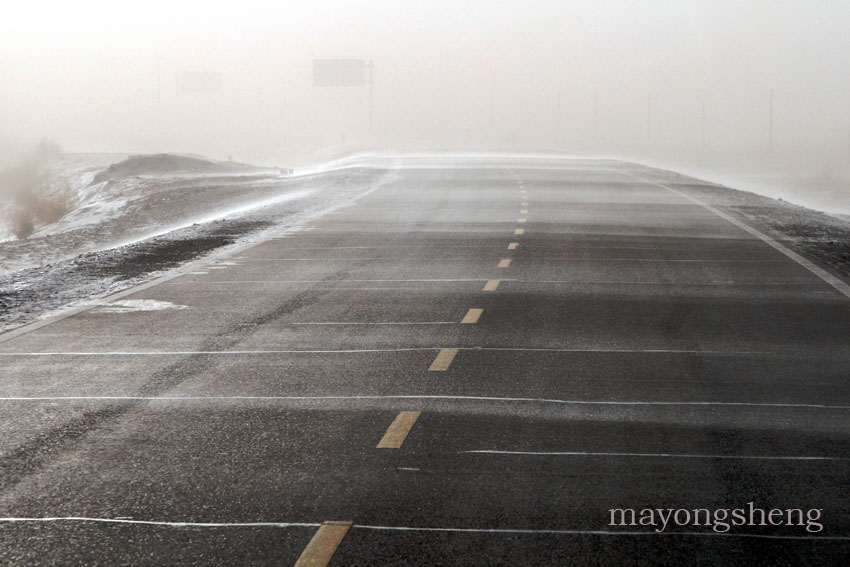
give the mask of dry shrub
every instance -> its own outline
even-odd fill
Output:
[[[29,209],[19,208],[15,210],[12,216],[12,223],[11,230],[14,235],[20,240],[26,239],[34,232],[35,228],[34,219],[32,213]]]
[[[39,199],[36,205],[34,212],[35,218],[42,223],[47,224],[55,223],[70,211],[70,200],[66,192],[62,192],[51,196]]]
[[[16,204],[12,217],[12,231],[18,239],[24,239],[31,235],[38,224],[48,224],[56,222],[71,209],[70,191],[66,186],[57,190],[50,187],[44,169],[46,163],[60,154],[59,146],[52,142],[46,140],[39,143],[35,149],[24,156],[19,165],[0,173],[0,194],[8,194]]]

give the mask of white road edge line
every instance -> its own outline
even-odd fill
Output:
[[[459,451],[459,454],[513,455],[518,456],[565,456],[616,457],[676,458],[693,459],[729,459],[752,460],[808,461],[850,461],[850,458],[821,456],[777,456],[698,454],[656,453],[626,452],[595,452],[561,451],[544,452],[526,451],[486,450]]]
[[[557,405],[628,407],[742,407],[787,409],[850,410],[850,405],[836,405],[772,402],[679,401],[628,401],[582,400],[512,397],[497,397],[450,395],[347,395],[303,396],[236,396],[74,396],[0,397],[0,402],[63,401],[158,401],[163,402],[246,401],[380,401],[415,400],[511,403],[530,403]]]
[[[475,282],[488,281],[487,278],[468,278],[466,279],[349,279],[334,281],[333,283],[353,282],[358,283],[393,283],[416,282]],[[214,284],[232,284],[255,283],[273,283],[277,284],[284,283],[331,283],[326,280],[214,280],[202,282],[193,281],[185,282],[172,282],[173,284],[186,283],[193,285],[197,285],[201,283]],[[502,281],[512,281],[506,279]]]
[[[545,535],[580,535],[634,537],[649,536],[712,537],[768,539],[772,540],[843,541],[850,541],[850,536],[833,536],[777,535],[707,531],[703,532],[685,531],[627,531],[605,530],[559,529],[472,528],[362,525],[353,524],[350,529],[357,529],[377,531],[459,533],[482,534]],[[229,523],[225,522],[188,522],[158,521],[68,516],[70,517],[0,517],[0,523],[41,523],[78,522],[137,525],[179,528],[244,528],[248,527],[273,528],[319,528],[322,523],[258,522]]]
[[[841,280],[767,235],[705,202],[686,193],[638,175],[612,168],[612,170],[637,180],[669,191],[701,207],[741,229],[762,241],[809,271],[850,299],[850,286]]]
[[[821,283],[807,282],[742,282],[730,281],[696,282],[628,281],[613,281],[551,280],[525,280],[506,278],[498,281],[513,282],[523,284],[555,284],[622,285],[652,285],[679,286],[683,287],[712,285],[723,286],[806,286],[822,285]],[[324,283],[324,280],[219,280],[218,281],[176,282],[172,283],[194,283],[194,285],[257,284],[275,284]],[[491,281],[483,279],[469,280],[365,280],[377,283],[447,282],[470,282]],[[409,292],[407,288],[395,287],[374,288],[344,287],[321,287],[320,290],[351,290],[374,289],[395,290]],[[358,282],[364,280],[343,280],[343,282]]]
[[[590,348],[533,348],[511,347],[406,347],[407,348],[361,349],[337,349],[243,350],[221,351],[104,351],[100,352],[74,351],[63,352],[57,351],[25,352],[0,352],[0,357],[100,356],[180,356],[203,355],[233,356],[279,354],[342,354],[375,353],[419,352],[450,349],[462,351],[483,351],[575,353],[669,354],[739,355],[775,355],[776,353],[764,351],[726,351],[704,350],[652,349],[612,349]]]
[[[67,517],[0,517],[0,523],[39,523],[62,522],[83,522],[140,525],[170,527],[205,527],[209,528],[226,527],[267,527],[286,528],[295,527],[312,528],[321,527],[320,523],[263,522],[237,522],[233,523],[223,522],[187,522],[140,520],[117,518],[104,518],[77,516],[69,516]]]
[[[786,260],[749,260],[707,259],[676,259],[608,257],[604,258],[598,257],[563,256],[528,256],[527,259],[540,260],[563,260],[597,262],[646,262],[669,263],[722,263],[745,264],[767,264],[784,263]],[[260,259],[256,262],[306,261],[374,261],[418,260],[414,257],[376,257],[324,258],[318,257],[316,258],[280,258]],[[477,256],[443,256],[434,260],[476,260],[481,258]],[[211,267],[208,269],[224,269],[227,267]],[[342,280],[346,282],[355,280]]]
[[[457,321],[433,321],[431,322],[310,322],[288,323],[292,326],[341,326],[364,325],[451,325],[458,324]]]

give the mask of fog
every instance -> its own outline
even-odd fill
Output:
[[[792,170],[832,179],[846,174],[850,154],[850,3],[843,1],[606,1],[336,1],[267,3],[141,2],[18,3],[5,8],[0,28],[0,164],[10,163],[45,137],[74,152],[181,152],[267,164],[299,163],[361,148],[561,150],[568,152],[603,154],[732,171]],[[313,59],[362,58],[374,63],[373,122],[370,130],[367,87],[314,87]],[[186,88],[185,73],[215,78],[207,88]]]

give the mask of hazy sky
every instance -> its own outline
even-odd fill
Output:
[[[238,159],[273,161],[339,144],[466,146],[520,145],[581,150],[657,152],[673,151],[760,152],[768,150],[770,89],[774,89],[774,145],[777,152],[815,152],[847,156],[850,123],[850,1],[788,1],[441,1],[179,2],[78,2],[22,2],[4,9],[0,27],[0,150],[49,136],[69,150],[182,151]],[[313,58],[361,58],[374,60],[374,131],[369,137],[365,88],[320,88],[312,86]],[[220,73],[221,89],[212,93],[179,92],[177,76],[186,71]],[[705,111],[705,147],[703,151],[703,107]]]

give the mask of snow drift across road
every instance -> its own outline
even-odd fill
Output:
[[[67,156],[50,165],[49,175],[74,186],[74,208],[56,223],[40,227],[28,239],[0,242],[0,333],[61,309],[114,293],[234,244],[259,239],[263,231],[288,231],[323,213],[350,202],[355,197],[394,178],[392,170],[351,164],[342,169],[297,176],[286,175],[277,169],[261,168],[229,162],[213,162],[193,157],[160,155],[131,157],[106,167],[103,156]]]
[[[147,238],[199,222],[229,215],[233,208],[250,208],[254,202],[259,207],[269,198],[284,199],[299,188],[286,187],[278,170],[262,169],[242,164],[214,162],[197,158],[164,154],[149,156],[132,156],[112,164],[104,163],[111,156],[95,155],[69,155],[53,161],[44,169],[44,193],[62,189],[70,203],[70,210],[56,222],[38,227],[27,239],[11,241],[11,234],[0,246],[0,275],[68,259],[80,254],[104,249]]]

